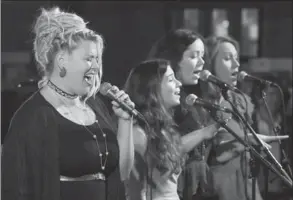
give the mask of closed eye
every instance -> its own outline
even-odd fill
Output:
[[[171,82],[175,80],[175,77],[173,73],[171,75],[170,73],[167,77],[167,79],[170,83]]]
[[[202,59],[204,56],[204,51],[192,51],[190,55],[190,59],[191,57],[192,59],[201,57]]]
[[[169,77],[168,80],[170,82],[174,81],[174,78],[173,77]]]
[[[98,63],[99,61],[99,57],[95,56],[89,56],[85,59],[88,61],[93,61],[95,59]]]

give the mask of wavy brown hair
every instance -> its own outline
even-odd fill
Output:
[[[206,48],[206,60],[204,68],[210,71],[213,75],[217,77],[217,74],[215,73],[216,61],[215,61],[221,44],[225,42],[231,43],[236,49],[239,55],[239,43],[234,39],[230,36],[210,36],[205,40]],[[233,93],[231,93],[231,103],[233,103],[240,112],[241,113],[245,116],[246,120],[250,123],[252,123],[252,119],[251,115],[252,115],[253,106],[251,102],[250,103],[250,98],[246,95],[243,96],[239,94]],[[207,82],[202,82],[200,86],[201,86],[201,90],[203,95],[203,98],[214,103],[217,103],[220,99],[222,95],[221,89],[217,86],[211,83]]]
[[[229,36],[211,36],[205,39],[206,50],[205,55],[205,64],[204,68],[210,71],[213,75],[217,76],[217,74],[215,74],[215,70],[216,62],[215,64],[216,57],[218,53],[220,45],[221,44],[225,42],[228,42],[234,45],[238,53],[239,51],[239,46],[238,42],[231,37]],[[204,91],[203,95],[213,101],[216,101],[220,99],[221,95],[221,91],[219,87],[207,82],[201,82],[201,90]]]
[[[199,34],[191,30],[187,29],[175,29],[177,30],[172,30],[168,32],[165,36],[158,40],[152,47],[149,53],[148,58],[148,59],[159,58],[165,59],[170,61],[172,69],[173,69],[175,73],[179,71],[179,66],[178,64],[182,59],[184,51],[186,51],[188,47],[198,39],[200,39],[204,41],[202,36]]]
[[[148,60],[141,63],[136,67],[132,69],[125,85],[125,90],[135,104],[137,109],[145,118],[149,126],[147,124],[138,122],[139,124],[146,132],[148,139],[146,155],[151,158],[152,166],[158,168],[163,173],[167,171],[176,172],[178,173],[184,161],[182,158],[181,149],[181,139],[180,134],[176,131],[171,110],[167,110],[162,100],[160,86],[163,76],[170,65],[169,61],[161,59],[154,59],[152,60]],[[162,131],[166,131],[167,135],[162,133]]]
[[[184,52],[188,49],[189,46],[199,39],[204,42],[204,38],[198,33],[188,29],[181,28],[179,29],[171,30],[154,44],[151,49],[149,53],[148,58],[161,58],[165,59],[170,60],[171,66],[174,71],[177,76],[180,69],[179,66],[179,62],[182,60]],[[188,111],[184,102],[185,100],[185,96],[181,95],[181,106],[176,107],[175,116],[175,121],[180,125],[182,118],[186,115]],[[205,117],[205,111],[203,108],[197,107],[197,110],[193,112],[194,119],[198,126],[206,121]],[[192,85],[192,92],[200,97],[201,97],[201,86],[200,88],[201,81],[196,85]],[[182,83],[184,90],[184,83]]]

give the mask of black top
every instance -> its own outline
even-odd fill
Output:
[[[37,92],[18,109],[12,120],[10,128],[5,138],[2,153],[2,198],[5,200],[14,200],[18,199],[29,200],[60,200],[65,198],[60,198],[63,186],[60,187],[60,175],[75,177],[88,174],[96,173],[101,171],[99,155],[96,143],[90,133],[86,130],[84,126],[76,124],[60,115],[52,105],[48,103],[40,93]],[[100,125],[102,129],[106,134],[109,154],[107,164],[104,172],[107,176],[117,168],[119,159],[119,151],[115,133],[114,135],[116,125],[112,122],[109,114],[99,99],[91,99],[87,102],[95,112]],[[105,143],[100,130],[96,123],[86,127],[96,134],[101,152],[105,153]],[[99,188],[95,188],[97,193],[106,194],[105,187],[100,187],[104,190],[99,192]],[[90,193],[85,198],[91,197]]]
[[[95,123],[84,127],[84,126],[77,124],[65,118],[56,111],[56,116],[59,123],[59,142],[60,164],[60,174],[66,176],[72,177],[76,177],[94,173],[101,172],[108,176],[118,165],[119,154],[118,149],[118,145],[116,137],[112,131],[108,129],[104,128],[99,129],[99,124]],[[106,149],[105,144],[105,140],[102,133],[106,133],[107,148],[109,153],[107,157],[106,165],[104,170],[101,169],[101,164],[99,154],[99,150],[97,145],[92,135],[92,133],[96,135],[100,150],[103,155],[102,160],[103,165],[105,162],[105,156]]]
[[[215,122],[210,118],[208,111],[206,110],[202,107],[196,104],[191,106],[186,104],[186,97],[190,94],[197,94],[198,92],[198,86],[190,85],[184,85],[181,90],[180,99],[181,103],[179,107],[176,108],[175,115],[175,122],[177,123],[179,131],[180,131],[181,135],[185,135],[191,132],[205,127]],[[195,148],[193,152],[192,150],[189,154],[190,157],[193,157],[193,161],[195,158],[201,160],[202,158],[200,151],[201,149],[201,145],[198,145],[198,148]]]
[[[211,148],[211,144],[207,142],[203,142],[197,145],[193,150],[188,153],[189,156],[186,162],[186,165],[183,172],[179,178],[178,185],[178,192],[182,198],[182,199],[189,200],[193,199],[193,195],[197,192],[202,191],[202,192],[207,190],[208,180],[207,173],[208,169],[207,167],[206,160],[209,154]],[[175,115],[175,120],[178,125],[178,128],[182,136],[202,128],[214,123],[209,114],[204,108],[196,104],[191,106],[186,104],[186,97],[190,94],[196,94],[200,98],[199,85],[184,85],[182,87],[180,96],[181,102],[180,106],[176,108]]]

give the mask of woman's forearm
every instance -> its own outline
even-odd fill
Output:
[[[216,150],[217,154],[216,158],[217,162],[223,163],[221,162],[226,162],[238,156],[242,152],[245,150],[245,146],[235,140],[230,140],[230,141],[220,144],[220,146],[218,146]]]
[[[260,134],[256,134],[259,139],[268,147],[267,142],[277,141],[279,139],[286,139],[289,137],[287,136],[268,136]],[[253,145],[259,145],[258,141],[257,143],[252,133],[249,133],[247,138],[248,140],[245,139],[246,136],[239,136],[242,140],[246,141],[248,144]],[[224,145],[230,143],[241,143],[235,138],[230,140],[224,141],[221,142],[220,145]],[[239,148],[239,150],[241,149],[242,151],[242,148]]]
[[[188,134],[183,136],[182,139],[182,149],[184,153],[187,153],[193,149],[198,145],[204,140],[204,138],[202,134],[201,130],[196,130],[198,131],[194,131]]]
[[[202,142],[207,139],[209,139],[213,137],[217,131],[219,127],[219,124],[214,124],[195,131],[193,131],[183,136],[182,137],[182,144],[183,152],[186,153],[192,150],[193,149]]]
[[[217,158],[216,158],[218,162],[225,162],[236,157],[245,150],[245,146],[236,139],[232,139],[227,141],[222,141],[217,149],[218,154]],[[258,144],[257,141],[256,143],[252,134],[248,134],[248,141],[247,141],[249,145],[256,145]],[[269,148],[269,146],[266,142],[266,140],[263,140],[263,135],[257,134],[256,134],[263,142],[265,146]],[[243,137],[239,137],[244,140],[244,136]]]
[[[119,154],[120,156],[119,161],[119,165],[121,180],[123,181],[129,178],[130,173],[132,168],[134,164],[134,153],[133,132],[133,123],[131,118],[131,120],[127,120],[119,119],[118,124],[118,130],[117,137],[119,148]]]

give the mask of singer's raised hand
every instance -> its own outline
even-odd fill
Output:
[[[116,86],[113,86],[111,90],[114,92],[115,92],[115,96],[119,101],[127,103],[129,106],[134,108],[135,106],[135,105],[130,99],[128,95],[123,90],[119,90]],[[112,108],[116,116],[118,116],[118,117],[126,120],[130,119],[131,115],[126,111],[120,107],[120,106],[117,102],[113,101],[112,102]]]

